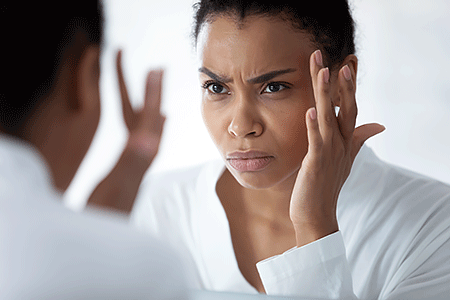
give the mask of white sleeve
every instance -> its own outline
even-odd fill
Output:
[[[129,226],[112,219],[86,213],[77,214],[63,210],[38,210],[34,208],[17,212],[7,219],[3,213],[0,219],[0,281],[1,299],[75,299],[187,299],[186,275],[183,262],[172,249],[160,241],[147,235],[131,230]],[[60,202],[54,206],[61,207]]]
[[[347,261],[344,243],[340,232],[336,232],[323,238],[301,247],[296,247],[289,250],[282,254],[267,259],[257,263],[257,268],[264,286],[266,293],[270,295],[299,296],[310,298],[343,299],[357,299],[353,292],[351,272]]]
[[[280,255],[272,257],[257,263],[257,267],[266,292],[270,295],[297,296],[309,298],[342,299],[357,299],[353,291],[352,282],[352,276],[346,256],[344,243],[340,231],[299,248],[293,248]],[[430,239],[423,239],[415,249],[404,258],[401,265],[395,269],[390,279],[386,279],[384,287],[379,295],[371,295],[371,298],[396,300],[401,299],[446,299],[450,293],[450,234],[450,228],[445,223],[441,226],[437,226],[426,236]]]

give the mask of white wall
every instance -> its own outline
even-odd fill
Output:
[[[385,160],[450,183],[450,124],[450,81],[447,76],[450,65],[447,55],[450,50],[450,1],[444,0],[353,0],[354,14],[358,27],[357,36],[358,56],[360,60],[358,90],[359,117],[358,124],[375,121],[383,124],[388,128],[384,133],[368,142],[378,155]],[[124,51],[123,56],[124,70],[130,95],[137,108],[142,103],[145,75],[149,68],[162,67],[166,69],[163,96],[163,110],[167,117],[160,153],[148,172],[158,172],[193,165],[219,156],[203,125],[200,113],[200,86],[197,77],[197,62],[190,38],[193,17],[192,0],[141,1],[137,0],[105,0],[106,32],[102,61],[101,93],[102,99],[102,114],[99,127],[90,150],[66,195],[66,204],[75,209],[81,208],[94,187],[110,170],[119,156],[126,139],[126,132],[122,119],[114,64],[115,52],[120,46]]]

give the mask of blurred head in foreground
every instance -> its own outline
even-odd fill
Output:
[[[48,163],[52,173],[56,187],[63,191],[67,188],[89,147],[99,122],[100,110],[99,87],[99,62],[103,20],[102,9],[98,1],[75,1],[53,2],[33,1],[29,3],[0,4],[0,20],[2,35],[2,45],[1,50],[3,78],[0,94],[0,132],[27,141],[37,147]]]

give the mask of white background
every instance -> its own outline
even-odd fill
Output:
[[[448,77],[450,66],[450,0],[351,0],[357,27],[357,52],[360,62],[359,66],[357,96],[359,108],[358,124],[369,122],[378,122],[386,126],[386,132],[366,142],[384,160],[427,175],[450,184],[450,81]],[[200,86],[197,75],[198,64],[190,36],[193,23],[193,0],[104,0],[105,40],[102,57],[102,75],[101,80],[102,114],[99,126],[92,145],[75,178],[65,195],[67,205],[74,209],[82,208],[91,192],[98,183],[111,169],[120,155],[127,136],[121,113],[121,107],[117,84],[114,60],[117,49],[122,48],[124,69],[130,95],[137,109],[143,101],[145,75],[150,68],[163,67],[165,71],[162,109],[167,118],[159,154],[148,172],[159,172],[194,165],[219,156],[203,124],[200,112]]]

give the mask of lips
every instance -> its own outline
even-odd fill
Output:
[[[265,152],[259,151],[247,151],[243,152],[237,151],[227,155],[227,160],[231,166],[236,170],[240,172],[250,172],[261,171],[271,163],[274,159],[274,157]]]

